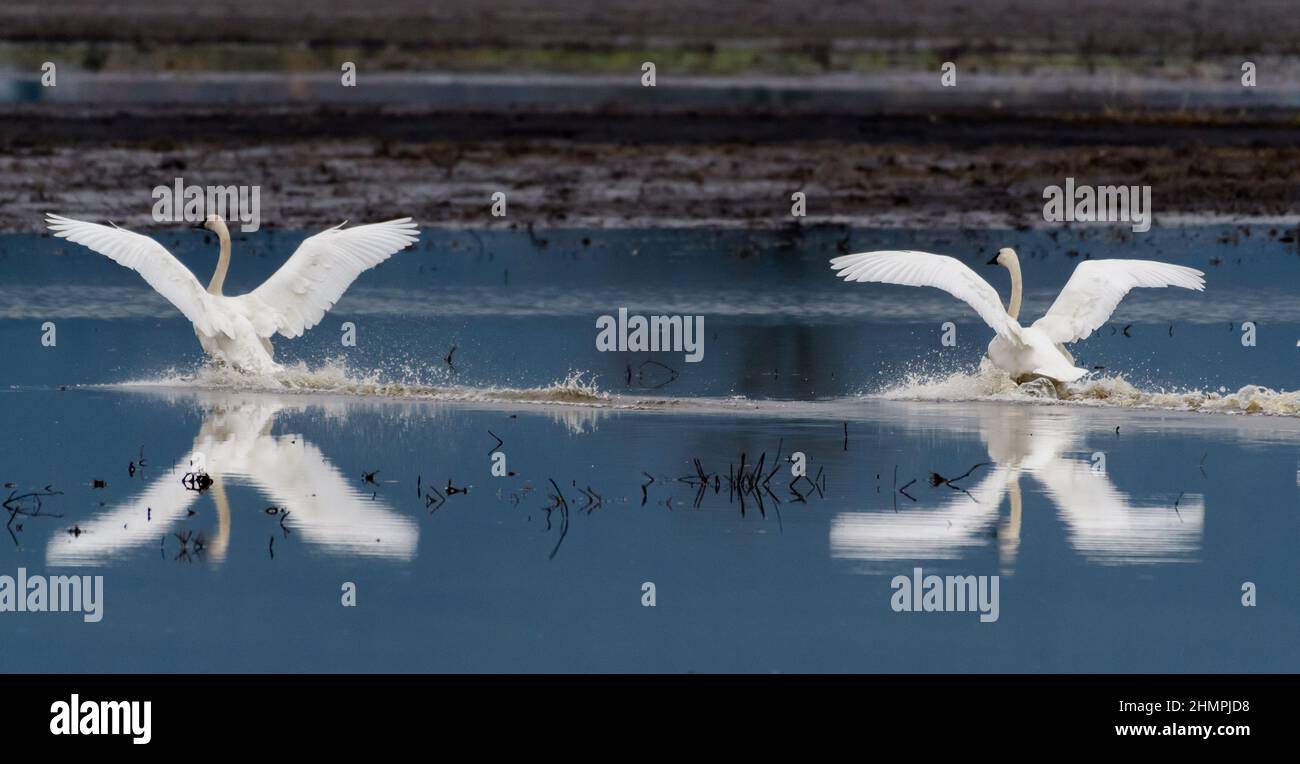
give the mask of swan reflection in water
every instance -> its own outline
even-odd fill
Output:
[[[265,514],[269,505],[283,510],[279,520],[290,535],[330,554],[410,559],[415,555],[419,529],[414,519],[395,513],[382,498],[358,489],[359,479],[350,481],[313,445],[296,434],[272,434],[276,418],[282,410],[302,410],[305,405],[262,394],[205,393],[195,396],[206,413],[190,452],[179,456],[144,492],[109,507],[90,522],[79,524],[80,534],[57,534],[47,545],[47,562],[52,565],[95,565],[138,548],[179,543],[173,534],[187,534],[186,519],[210,500],[215,509],[217,528],[202,540],[202,559],[220,565],[227,555],[232,523],[237,516],[247,522],[271,523],[274,535],[282,535],[281,526]],[[232,507],[227,490],[236,485],[254,487],[266,503]],[[204,491],[191,490],[184,484],[191,460],[200,461],[213,483]]]
[[[833,557],[873,561],[940,559],[957,559],[995,538],[1003,572],[1012,573],[1019,549],[1022,521],[1021,476],[1037,483],[1066,527],[1070,547],[1091,562],[1106,565],[1193,562],[1201,543],[1205,509],[1202,495],[1187,492],[1174,502],[1161,497],[1135,505],[1083,451],[1083,417],[1077,412],[1056,410],[1044,411],[1025,406],[989,406],[981,409],[978,428],[993,466],[964,493],[954,490],[938,508],[916,505],[897,511],[845,512],[834,517],[829,538]],[[1004,517],[1001,508],[1005,497],[1009,506]]]

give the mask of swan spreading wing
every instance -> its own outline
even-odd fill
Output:
[[[320,322],[325,314],[359,275],[417,240],[417,226],[409,217],[345,229],[340,226],[307,238],[282,267],[258,288],[235,299],[243,305],[245,313],[260,336],[269,337],[277,332],[286,337],[296,338]]]
[[[119,227],[102,225],[49,214],[46,223],[54,235],[85,246],[137,272],[156,290],[183,313],[202,335],[215,336],[219,333],[235,338],[237,324],[246,318],[260,337],[269,337],[276,333],[295,338],[317,324],[359,275],[417,240],[417,227],[410,217],[346,229],[340,226],[307,238],[281,267],[257,289],[239,297],[227,297],[208,293],[191,271],[155,240]]]
[[[155,240],[116,226],[109,226],[72,219],[51,213],[46,216],[47,227],[57,236],[87,247],[140,274],[146,282],[176,307],[205,335],[214,336],[221,333],[234,337],[229,315],[217,307],[213,296],[206,291],[191,271]]]
[[[995,289],[969,267],[953,257],[917,251],[877,251],[842,256],[831,259],[831,265],[846,282],[873,282],[913,286],[926,286],[938,288],[968,303],[997,334],[1020,345],[1020,325],[1007,314]]]
[[[1055,343],[1063,344],[1086,338],[1094,331],[1104,325],[1123,298],[1135,287],[1160,288],[1174,286],[1200,291],[1204,290],[1203,272],[1187,267],[1152,261],[1114,259],[1081,262],[1046,314],[1032,325],[1047,333]]]

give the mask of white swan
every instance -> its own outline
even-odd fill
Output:
[[[47,543],[46,560],[50,566],[102,565],[128,552],[158,546],[162,539],[172,553],[177,545],[171,534],[191,522],[196,526],[215,519],[216,529],[204,543],[204,557],[216,565],[225,561],[232,537],[232,527],[237,517],[262,532],[280,536],[283,526],[317,550],[336,555],[414,559],[420,530],[416,521],[394,510],[382,497],[360,489],[360,480],[347,480],[335,464],[300,434],[272,434],[273,426],[281,410],[302,411],[309,405],[286,398],[205,393],[194,396],[205,412],[189,453],[181,454],[172,467],[160,465],[158,476],[150,486],[78,525],[78,534],[55,533]],[[216,518],[200,517],[190,520],[191,506],[202,497],[199,492],[185,487],[183,479],[200,453],[212,485],[202,494],[211,497]],[[254,489],[262,499],[251,506],[233,500],[227,492],[246,487]],[[269,502],[286,511],[281,518],[269,518],[263,513]],[[250,535],[255,542],[267,537]]]
[[[1020,546],[1022,519],[1044,516],[1035,512],[1031,502],[1055,506],[1058,518],[1063,522],[1070,547],[1091,562],[1104,565],[1137,565],[1194,562],[1202,543],[1206,510],[1204,494],[1190,493],[1178,497],[1175,509],[1159,496],[1131,497],[1088,458],[1088,418],[1079,412],[1016,407],[980,408],[977,428],[993,464],[971,477],[966,494],[938,487],[945,499],[939,506],[909,505],[898,510],[841,512],[832,518],[830,544],[833,557],[861,561],[959,560],[995,540],[1004,573],[1013,571]],[[941,427],[966,434],[975,428],[970,418],[945,416]],[[1031,478],[1041,490],[1022,496],[1020,477]],[[916,488],[922,501],[928,488]],[[1005,497],[1009,513],[1000,514]]]
[[[1044,316],[1026,328],[1017,323],[1023,291],[1018,257],[1012,248],[1001,248],[988,265],[1001,265],[1010,271],[1012,284],[1010,302],[1004,310],[995,289],[966,265],[952,257],[916,251],[876,251],[835,257],[830,261],[833,269],[847,281],[937,287],[968,303],[997,334],[988,347],[988,359],[1019,382],[1043,376],[1057,382],[1073,382],[1088,372],[1077,367],[1064,345],[1085,338],[1105,323],[1126,294],[1135,287],[1160,288],[1174,286],[1200,291],[1204,290],[1203,272],[1187,267],[1146,260],[1083,260]]]
[[[216,233],[220,244],[219,259],[212,279],[205,291],[194,274],[154,239],[114,226],[99,225],[48,213],[47,226],[57,236],[82,245],[140,273],[147,282],[191,320],[200,343],[208,355],[243,372],[261,374],[279,371],[282,367],[274,361],[270,337],[277,333],[289,338],[298,337],[318,323],[360,273],[380,263],[417,240],[418,230],[409,217],[345,229],[341,225],[305,239],[284,265],[254,291],[238,296],[224,296],[221,291],[230,262],[231,240],[224,219],[218,215],[209,215],[201,227]]]

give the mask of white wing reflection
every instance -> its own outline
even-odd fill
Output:
[[[1000,465],[969,490],[969,496],[956,492],[936,510],[909,506],[896,512],[852,512],[837,514],[832,522],[831,541],[834,557],[871,560],[926,559],[958,559],[969,549],[984,546],[999,517],[999,507],[1005,492],[1011,468]]]
[[[996,538],[1003,571],[1012,572],[1018,554],[1022,521],[1021,476],[1036,480],[1067,527],[1070,546],[1089,560],[1100,564],[1143,564],[1193,561],[1201,543],[1205,509],[1202,495],[1188,493],[1178,498],[1176,507],[1164,500],[1136,504],[1082,454],[1068,455],[1083,450],[1081,414],[1060,409],[1045,411],[1015,406],[991,406],[980,410],[979,429],[994,467],[965,494],[956,492],[935,509],[913,504],[898,511],[842,512],[832,520],[830,543],[833,557],[862,560],[956,559]],[[1000,513],[1004,495],[1009,498],[1007,516]]]
[[[181,529],[182,521],[211,497],[216,513],[217,527],[212,537],[205,539],[202,557],[218,565],[226,558],[234,516],[266,524],[265,509],[270,504],[284,509],[283,524],[290,532],[289,538],[301,539],[327,553],[409,559],[415,556],[419,526],[410,518],[396,513],[382,499],[360,491],[314,446],[298,435],[270,433],[277,414],[291,404],[274,396],[208,392],[197,397],[206,414],[190,453],[179,456],[174,468],[169,468],[138,496],[110,507],[94,519],[79,526],[78,535],[59,534],[47,544],[47,562],[52,565],[93,565],[138,547],[156,546]],[[231,508],[226,491],[232,485],[254,486],[267,500],[255,506]],[[193,461],[201,460],[214,483],[205,491],[188,490],[182,482]]]

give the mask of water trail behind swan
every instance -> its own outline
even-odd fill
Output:
[[[977,370],[944,373],[916,372],[904,374],[902,380],[886,387],[873,396],[890,400],[943,401],[975,401],[986,400],[1094,405],[1125,408],[1151,408],[1212,413],[1300,416],[1300,391],[1278,391],[1259,385],[1246,385],[1233,392],[1222,386],[1215,390],[1183,389],[1149,390],[1131,382],[1123,375],[1092,376],[1065,386],[1069,397],[1059,400],[1050,385],[1036,384],[1017,385],[1009,376],[984,359]]]

